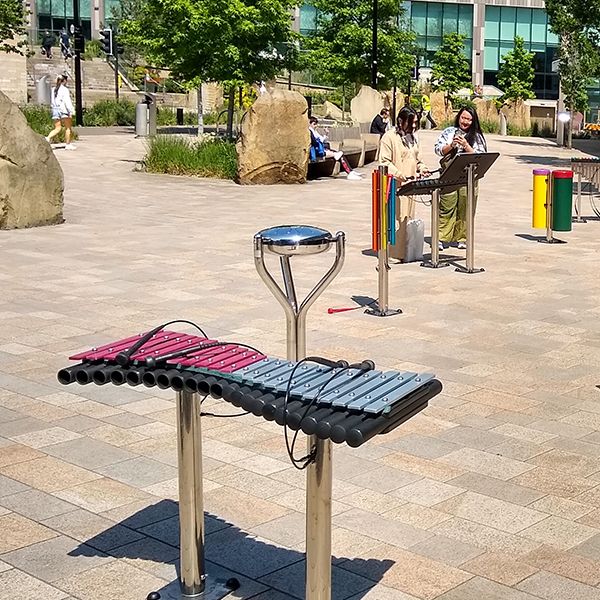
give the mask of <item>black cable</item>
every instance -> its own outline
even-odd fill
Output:
[[[208,337],[202,328],[195,323],[191,321],[183,319],[177,319],[165,323],[159,326],[154,328],[145,334],[129,348],[118,353],[115,358],[117,364],[124,367],[129,365],[131,360],[131,356],[139,350],[155,335],[161,332],[166,326],[178,323],[183,323],[191,325],[194,327],[206,338]]]
[[[205,412],[200,411],[200,416],[212,417],[221,418],[228,418],[244,416],[250,414],[250,411],[243,412],[234,414],[220,414]],[[200,401],[200,406],[205,401],[208,396],[208,394],[202,397]]]

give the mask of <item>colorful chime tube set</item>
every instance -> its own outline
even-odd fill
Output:
[[[389,264],[389,247],[396,244],[396,206],[397,184],[396,178],[388,174],[387,166],[381,166],[372,172],[372,240],[371,249],[378,254],[378,299],[376,305],[364,312],[376,316],[389,316],[402,313],[401,309],[389,309],[389,288],[388,273],[390,269]]]
[[[552,236],[554,231],[563,232],[572,231],[573,170],[560,169],[552,171],[548,169],[533,169],[533,190],[532,225],[534,229],[546,228],[546,236],[537,241],[547,243],[566,243]]]

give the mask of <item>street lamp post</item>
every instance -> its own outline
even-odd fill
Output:
[[[372,61],[371,65],[372,69],[372,85],[373,89],[377,89],[378,71],[378,47],[377,49],[378,41],[378,0],[373,0],[372,37]]]

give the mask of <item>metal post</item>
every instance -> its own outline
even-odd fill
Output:
[[[372,85],[373,89],[377,89],[378,71],[378,0],[373,0],[372,21],[372,53],[371,57],[372,77]]]
[[[547,177],[547,181],[546,222],[546,239],[547,243],[553,243],[552,220],[552,205],[553,203],[552,176],[550,173]]]
[[[180,552],[180,568],[179,581],[169,585],[159,593],[151,593],[148,598],[164,598],[164,600],[220,600],[239,586],[239,582],[233,578],[225,582],[209,579],[205,572],[203,486],[200,400],[196,393],[181,391],[176,394],[179,486]]]
[[[74,44],[75,48],[74,68],[75,78],[75,116],[76,125],[83,126],[82,86],[81,75],[81,54],[77,47],[77,44]],[[79,7],[79,0],[73,0],[73,15],[75,27],[75,31],[82,35]]]
[[[483,268],[474,268],[474,252],[475,208],[475,164],[472,163],[467,166],[467,208],[466,212],[467,236],[466,261],[466,267],[456,267],[456,271],[470,274],[474,273],[483,272]]]
[[[382,165],[378,167],[380,184],[378,196],[379,210],[379,221],[378,225],[379,235],[378,265],[377,269],[378,273],[378,298],[376,307],[366,309],[364,313],[375,316],[390,316],[403,313],[401,309],[389,309],[389,243],[387,231],[385,224],[385,216],[387,213],[387,203],[386,192],[384,181],[388,173],[388,167]],[[395,215],[390,215],[392,222],[390,226],[395,228]]]
[[[204,591],[205,568],[204,561],[204,516],[203,507],[200,405],[197,393],[182,391],[177,393],[178,461],[179,471],[180,553],[181,562],[180,575],[180,583],[183,596],[193,597]]]
[[[115,95],[117,102],[119,99],[119,60],[118,56],[119,54],[117,45],[116,40],[116,33],[117,32],[113,31],[112,41],[113,45],[113,53],[115,60]]]
[[[332,448],[330,440],[321,440],[311,435],[307,440],[309,454],[314,452],[314,459],[307,468],[306,491],[306,584],[305,599],[310,600],[331,600],[331,505],[332,483]],[[301,246],[292,247],[300,243],[290,235],[289,250],[279,247],[271,246],[271,252],[279,253],[285,292],[279,286],[267,270],[264,261],[264,247],[269,248],[267,239],[273,230],[267,230],[256,235],[254,239],[254,255],[255,265],[261,277],[284,309],[286,317],[287,335],[287,360],[298,361],[306,356],[306,313],[316,299],[339,272],[343,264],[345,243],[344,234],[338,233],[335,238],[336,248],[336,259],[333,265],[320,281],[298,306],[289,257]],[[315,250],[306,253],[317,253],[321,251],[315,245]],[[327,246],[333,241],[328,233]]]
[[[582,176],[581,172],[578,172],[577,196],[576,209],[576,215],[573,219],[574,222],[581,223],[585,223],[588,221],[582,217],[581,213],[582,181]]]
[[[431,257],[429,261],[425,261],[421,263],[421,267],[438,268],[449,266],[449,263],[440,263],[439,258],[439,210],[441,193],[441,189],[437,189],[432,192],[431,205]]]

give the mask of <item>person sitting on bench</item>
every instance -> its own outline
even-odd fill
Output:
[[[341,168],[347,173],[347,180],[362,180],[362,175],[351,169],[342,151],[334,151],[330,149],[327,137],[319,133],[316,128],[318,124],[318,119],[312,115],[309,119],[309,129],[311,141],[310,152],[310,160],[313,161],[319,158],[331,157],[340,163]]]

